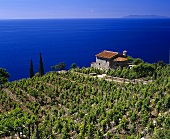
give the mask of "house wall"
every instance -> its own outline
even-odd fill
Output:
[[[110,64],[108,59],[97,58],[96,56],[96,62],[92,63],[91,66],[91,67],[98,68],[106,69],[110,68]]]

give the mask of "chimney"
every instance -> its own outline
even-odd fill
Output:
[[[127,51],[125,49],[123,52],[124,57],[125,56],[127,56]]]

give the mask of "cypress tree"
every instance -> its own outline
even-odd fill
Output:
[[[39,72],[40,76],[43,76],[44,74],[44,68],[42,58],[42,54],[40,52],[40,59]]]
[[[30,61],[30,77],[31,79],[34,75],[34,72],[32,58]]]

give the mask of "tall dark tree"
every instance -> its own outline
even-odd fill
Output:
[[[32,58],[30,61],[30,77],[31,79],[34,75],[34,72]]]
[[[40,59],[39,72],[40,76],[43,76],[44,74],[44,68],[42,58],[42,54],[40,52]]]

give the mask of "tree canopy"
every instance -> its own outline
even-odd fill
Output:
[[[51,66],[51,69],[60,71],[61,70],[65,70],[66,64],[63,62],[58,63],[57,65],[53,66]]]
[[[141,59],[139,58],[135,58],[137,59],[134,59],[133,64],[136,65],[143,63],[145,62]]]
[[[8,82],[8,77],[9,79],[10,75],[6,70],[7,69],[1,68],[0,69],[0,84],[2,84],[6,82]]]
[[[69,67],[72,69],[77,68],[77,67],[76,63],[71,63],[73,64]]]
[[[151,64],[145,63],[142,63],[138,64],[139,65],[133,67],[133,69],[136,73],[138,78],[144,77],[151,76],[153,75],[155,70],[153,65]]]

